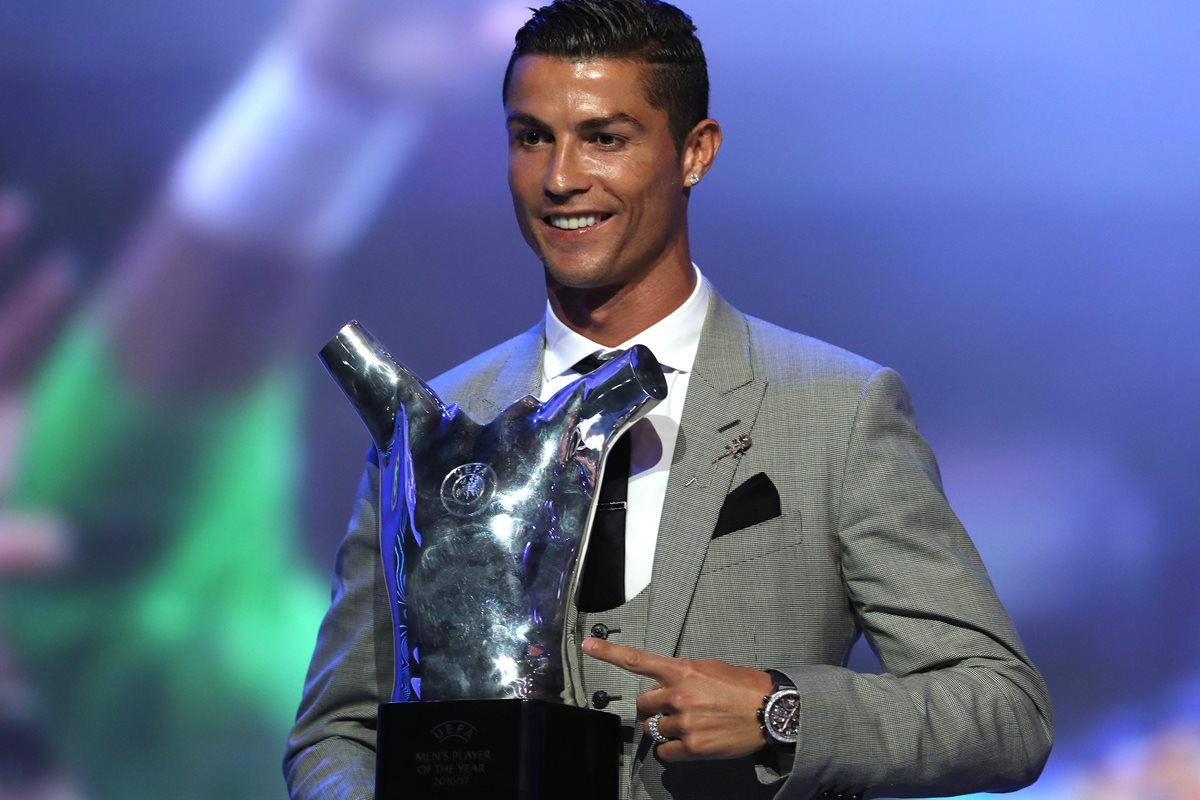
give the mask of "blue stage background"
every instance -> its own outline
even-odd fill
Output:
[[[1200,367],[1200,6],[1189,0],[1098,3],[1088,0],[787,3],[688,2],[709,56],[715,116],[725,128],[725,143],[715,168],[692,195],[693,254],[704,273],[740,309],[851,349],[901,371],[912,390],[923,430],[939,455],[948,495],[971,532],[1055,699],[1057,744],[1044,778],[1019,798],[1139,797],[1158,780],[1165,798],[1199,798],[1200,743],[1199,537]],[[514,226],[505,181],[505,145],[499,86],[506,52],[498,45],[446,90],[408,101],[424,118],[420,138],[363,235],[329,269],[330,284],[285,358],[298,358],[305,412],[294,451],[280,453],[298,473],[296,549],[315,581],[325,582],[358,477],[367,437],[311,354],[348,318],[360,319],[417,373],[429,376],[532,324],[543,311],[541,272]],[[0,6],[0,187],[18,187],[35,207],[37,244],[67,243],[79,257],[85,294],[106,284],[114,255],[154,200],[182,145],[204,121],[287,9],[267,0],[96,3],[55,0]],[[218,742],[204,748],[216,770],[228,756],[275,775],[288,721],[275,712],[256,752],[222,753]],[[34,693],[53,697],[55,686],[38,686],[39,669],[14,648],[10,655]],[[121,772],[159,768],[114,760],[100,784],[121,786]],[[459,2],[438,13],[480,12],[511,20],[492,6]],[[73,725],[69,709],[48,721],[50,736]],[[318,619],[293,631],[307,649]],[[9,605],[0,618],[49,612]],[[85,797],[96,779],[81,767],[77,779]],[[169,721],[185,734],[194,721],[182,716]],[[270,290],[243,300],[270,305]],[[299,698],[294,665],[283,670]]]

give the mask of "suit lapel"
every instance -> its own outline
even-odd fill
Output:
[[[706,551],[737,466],[736,457],[721,457],[738,435],[751,433],[766,389],[766,382],[755,378],[752,365],[748,329],[745,318],[714,293],[702,334],[681,420],[655,551],[649,610],[648,648],[655,653],[675,654]]]
[[[675,655],[708,545],[737,467],[736,457],[721,457],[737,436],[752,432],[767,383],[754,377],[747,319],[714,293],[709,308],[688,388],[657,538],[650,591],[646,646],[651,652]],[[643,731],[640,726],[635,728],[633,781],[636,786],[648,750],[642,746]],[[643,676],[639,682],[639,694],[645,692],[653,682]]]
[[[510,347],[503,357],[494,359],[473,374],[462,391],[463,407],[472,418],[478,422],[485,423],[493,419],[514,401],[527,395],[537,396],[541,388],[544,333],[544,323],[540,322],[529,330],[513,339]]]

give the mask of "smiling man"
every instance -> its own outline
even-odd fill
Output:
[[[644,343],[665,367],[669,397],[629,432],[629,473],[619,480],[625,518],[596,522],[616,534],[590,552],[568,646],[568,702],[618,713],[626,729],[622,797],[693,798],[934,796],[1021,787],[1037,777],[1051,746],[1050,710],[1044,682],[1031,665],[969,538],[945,500],[933,457],[917,431],[907,392],[896,373],[829,345],[767,324],[730,308],[691,262],[686,209],[722,145],[721,128],[708,115],[708,73],[692,21],[675,7],[652,0],[563,0],[540,9],[519,32],[504,84],[510,186],[518,225],[546,272],[546,317],[533,328],[434,380],[438,393],[483,420],[526,393],[547,397],[579,376],[576,367],[586,357]],[[390,616],[381,592],[375,528],[378,476],[369,464],[350,531],[339,554],[335,600],[324,623],[284,768],[294,798],[363,798],[373,796],[375,707],[391,694]],[[858,674],[844,667],[851,647],[864,632],[883,661],[886,674]]]
[[[651,103],[644,88],[650,68],[639,60],[606,58],[569,59],[544,55],[527,55],[516,60],[509,72],[505,95],[509,136],[509,181],[518,221],[526,241],[545,267],[550,305],[558,320],[602,345],[614,346],[656,323],[684,304],[697,282],[689,253],[687,218],[688,189],[709,169],[721,142],[721,130],[713,119],[701,119],[680,140],[673,134],[668,111]]]

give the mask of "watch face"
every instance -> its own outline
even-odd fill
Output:
[[[787,744],[795,744],[798,738],[800,716],[799,695],[798,691],[794,689],[781,689],[773,694],[767,704],[764,714],[764,720],[767,728],[774,740]]]

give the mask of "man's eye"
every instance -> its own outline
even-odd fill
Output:
[[[531,146],[541,144],[546,141],[546,136],[540,131],[531,130],[521,133],[519,138],[522,145]]]
[[[619,137],[612,134],[601,133],[596,135],[595,140],[597,144],[603,147],[614,147],[620,144],[621,140]]]

